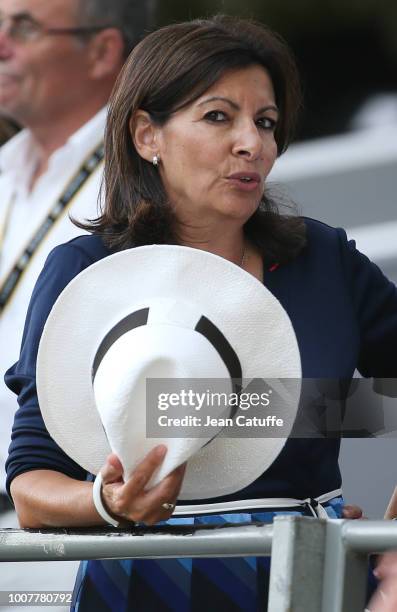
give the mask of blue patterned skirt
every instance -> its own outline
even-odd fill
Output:
[[[244,558],[192,558],[149,560],[123,560],[85,561],[81,563],[76,582],[71,610],[75,612],[253,612],[267,611],[267,607],[270,561],[270,557],[248,557]],[[310,510],[276,511],[239,513],[190,517],[186,518],[172,518],[164,524],[173,525],[219,525],[227,523],[272,522],[275,515],[313,516]],[[330,518],[341,518],[343,503],[342,497],[337,497],[322,505]]]

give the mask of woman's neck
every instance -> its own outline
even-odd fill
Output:
[[[191,235],[181,240],[181,244],[187,246],[204,250],[213,253],[230,261],[238,265],[242,265],[246,257],[247,245],[242,229],[240,231],[230,235],[220,234],[208,236],[209,235],[193,236]]]
[[[263,270],[263,259],[262,255],[255,246],[250,243],[244,235],[242,227],[239,231],[232,233],[218,231],[214,234],[204,233],[193,235],[186,235],[180,243],[189,247],[202,249],[222,257],[230,261],[240,267],[247,272],[251,274],[261,282],[263,282],[264,275]]]

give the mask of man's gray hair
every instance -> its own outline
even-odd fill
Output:
[[[86,25],[107,25],[118,28],[122,33],[125,45],[125,50],[124,55],[127,57],[137,42],[142,38],[145,33],[153,27],[157,0],[78,0],[78,18],[80,23]]]

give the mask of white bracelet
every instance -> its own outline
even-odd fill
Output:
[[[103,504],[101,492],[102,486],[102,479],[100,471],[96,477],[94,482],[93,489],[93,499],[94,505],[99,515],[109,524],[115,527],[121,527],[121,522],[119,522],[110,515],[105,508]]]

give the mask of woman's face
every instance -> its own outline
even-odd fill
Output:
[[[159,167],[164,187],[179,219],[189,223],[196,222],[200,225],[206,225],[212,221],[233,219],[242,224],[255,212],[264,190],[264,184],[277,156],[277,147],[274,136],[278,114],[272,82],[266,70],[257,64],[249,67],[228,72],[199,98],[187,107],[175,113],[157,132],[157,143],[161,161]]]

